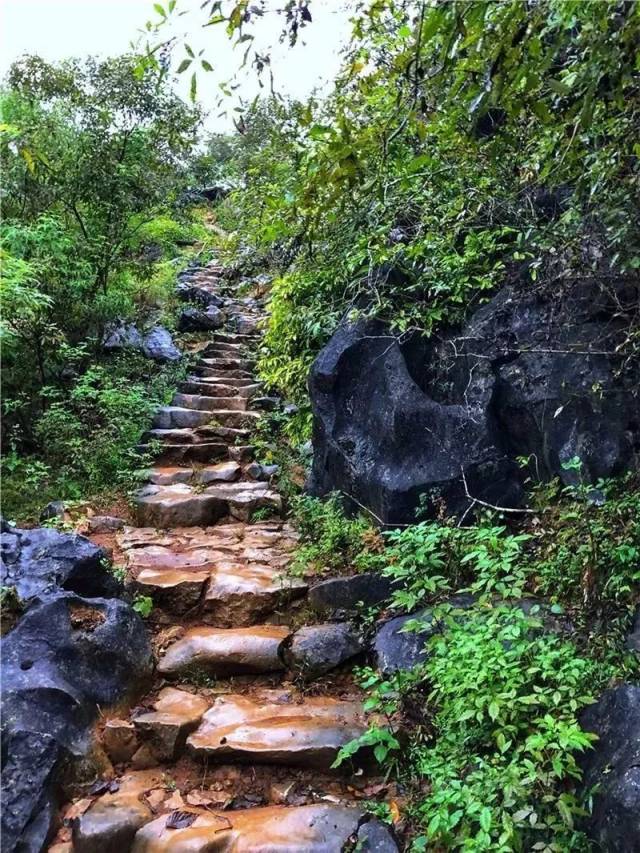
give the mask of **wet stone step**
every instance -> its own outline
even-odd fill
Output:
[[[225,761],[234,760],[309,766],[326,769],[331,767],[341,747],[364,733],[367,726],[360,702],[314,696],[301,699],[286,691],[264,690],[251,695],[229,694],[217,697],[212,706],[205,714],[199,727],[187,740],[187,748],[198,758],[211,761]]]
[[[213,365],[204,365],[195,367],[197,377],[202,378],[216,379],[226,383],[233,379],[241,379],[245,380],[245,384],[255,384],[255,379],[250,370],[239,368],[223,368]]]
[[[178,407],[186,409],[202,410],[209,412],[217,409],[242,411],[246,410],[247,404],[247,398],[236,395],[227,396],[211,395],[208,396],[195,394],[177,393],[173,396],[172,405]]]
[[[197,463],[206,464],[219,460],[228,459],[230,455],[230,447],[221,440],[215,440],[192,445],[186,444],[163,443],[157,458],[158,463],[180,465]],[[139,446],[140,452],[157,452],[155,446],[144,444]]]
[[[201,697],[172,687],[166,687],[160,691],[153,707],[153,711],[138,715],[133,718],[133,724],[142,739],[146,741],[150,747],[154,760],[161,761],[174,761],[182,751],[187,735],[197,727],[208,707],[209,703]],[[132,760],[136,761],[136,754]]]
[[[205,410],[199,410],[195,408],[183,408],[175,406],[165,406],[158,409],[153,419],[152,425],[154,429],[170,430],[176,428],[195,428],[210,423],[213,418],[212,412]]]
[[[397,849],[388,830],[376,820],[366,822],[362,811],[358,808],[329,804],[317,804],[297,807],[275,806],[220,812],[191,809],[187,811],[195,817],[185,819],[183,828],[172,828],[172,822],[164,815],[148,823],[136,833],[131,853],[340,853],[348,849],[368,851],[372,853],[391,853]],[[377,847],[366,846],[364,830],[375,823],[381,837],[387,839],[386,846],[379,842]]]
[[[262,625],[245,628],[221,629],[202,627],[191,629],[179,640],[169,647],[159,662],[158,671],[165,676],[176,676],[195,669],[217,676],[273,672],[285,669],[279,652],[283,642],[290,634],[290,629],[284,626]]]
[[[136,497],[136,512],[140,525],[166,528],[192,526],[208,526],[229,513],[242,520],[247,521],[252,513],[259,508],[266,507],[276,511],[281,511],[281,499],[279,494],[269,488],[268,484],[261,481],[242,481],[234,483],[216,483],[205,487],[203,491],[194,491],[193,487],[185,483],[179,483],[167,486],[147,485]]]
[[[141,592],[152,597],[157,606],[171,614],[180,615],[197,607],[201,612],[201,620],[216,627],[237,627],[255,625],[258,621],[306,592],[307,586],[302,580],[284,578],[296,540],[282,523],[263,523],[248,525],[226,524],[204,529],[174,529],[162,532],[149,528],[127,528],[118,537],[118,543],[125,555],[129,576]]]
[[[219,482],[232,482],[238,479],[242,473],[242,469],[238,462],[229,460],[212,465],[197,468],[172,466],[157,466],[149,471],[147,477],[150,483],[161,486],[175,485],[180,483],[187,484],[199,484],[206,485]]]

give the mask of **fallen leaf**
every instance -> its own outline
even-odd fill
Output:
[[[191,805],[196,806],[206,806],[210,804],[215,801],[211,796],[202,793],[195,790],[186,795],[186,802]]]
[[[399,808],[396,802],[392,800],[389,804],[389,809],[392,820],[395,825],[401,820],[401,816]]]
[[[174,810],[168,817],[166,821],[166,828],[171,829],[180,829],[189,827],[197,819],[198,815],[197,813],[178,810]]]

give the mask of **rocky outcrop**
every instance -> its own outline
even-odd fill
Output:
[[[167,362],[178,361],[181,357],[181,353],[175,345],[169,331],[162,326],[156,325],[144,334],[139,331],[135,324],[122,321],[117,321],[106,329],[102,341],[102,348],[108,352],[118,352],[124,350],[133,350],[143,353],[145,357],[158,362]]]
[[[598,701],[583,712],[580,721],[582,728],[599,736],[592,749],[584,754],[584,790],[589,791],[595,788],[593,811],[588,823],[588,832],[602,850],[618,853],[636,853],[640,848],[640,686],[625,684],[606,691]]]
[[[181,357],[181,353],[175,345],[171,335],[168,330],[161,326],[155,326],[145,335],[142,345],[142,352],[146,357],[159,362],[169,362],[178,361]]]
[[[24,604],[37,597],[43,597],[62,589],[88,597],[99,596],[110,597],[116,595],[120,586],[105,566],[106,553],[87,539],[75,534],[61,533],[53,529],[44,528],[23,530],[4,524],[0,538],[1,557],[0,582],[3,587],[12,588]]]
[[[582,462],[582,476],[589,482],[637,467],[640,436],[640,365],[623,354],[631,314],[638,309],[638,287],[583,282],[549,292],[506,287],[477,311],[461,329],[426,338],[392,335],[381,322],[364,320],[341,326],[314,363],[309,382],[314,415],[314,461],[310,488],[317,495],[339,490],[372,510],[385,523],[412,522],[423,495],[433,513],[442,502],[450,513],[463,514],[476,499],[503,506],[519,506],[523,499],[522,484],[528,475],[543,481],[558,474],[565,483],[576,483],[579,474],[562,466],[577,456]],[[522,456],[530,461],[524,470],[517,462]]]
[[[40,850],[47,839],[56,805],[56,782],[63,764],[87,754],[90,748],[89,728],[99,709],[109,707],[143,685],[153,668],[151,650],[142,621],[129,605],[116,599],[83,598],[71,592],[52,592],[43,603],[35,602],[4,640],[2,650],[2,750],[9,758],[2,771],[3,808],[2,812],[3,850]]]

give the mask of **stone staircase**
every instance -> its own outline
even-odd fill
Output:
[[[127,583],[134,592],[153,599],[151,622],[158,662],[153,690],[131,712],[103,719],[98,734],[104,753],[105,779],[73,802],[65,813],[62,832],[49,849],[58,853],[157,853],[168,850],[177,853],[339,853],[344,850],[397,851],[389,830],[360,807],[372,785],[382,786],[366,766],[331,770],[340,748],[364,732],[367,726],[358,689],[343,666],[329,680],[321,676],[362,649],[356,637],[334,625],[295,629],[304,619],[305,582],[286,575],[297,535],[281,517],[282,501],[271,481],[273,472],[255,460],[250,436],[258,416],[261,387],[252,373],[262,311],[254,299],[241,299],[224,280],[222,269],[211,265],[190,276],[189,297],[223,308],[228,322],[200,352],[195,372],[182,383],[170,405],[160,409],[142,444],[158,459],[136,501],[137,526],[121,530],[116,543],[126,565]],[[330,634],[330,650],[312,670],[305,671],[305,656]],[[267,520],[252,520],[257,510],[270,514]]]

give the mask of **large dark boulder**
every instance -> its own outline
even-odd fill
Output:
[[[612,853],[637,853],[640,849],[640,686],[625,684],[604,692],[597,703],[588,707],[583,713],[580,720],[582,728],[599,736],[592,749],[585,754],[583,763],[585,791],[590,791],[596,786],[593,809],[588,825],[589,834],[598,843],[598,849]]]
[[[3,794],[2,827],[3,851],[40,851],[47,840],[56,806],[56,784],[62,766],[89,753],[91,725],[100,710],[123,700],[144,686],[152,672],[152,652],[143,622],[129,604],[117,599],[85,598],[66,592],[56,592],[42,602],[35,602],[4,640],[1,653],[2,671],[2,788]]]
[[[118,320],[106,327],[103,339],[102,345],[105,351],[119,351],[124,349],[141,350],[143,345],[143,339],[140,332],[134,323],[129,323],[122,320]]]
[[[27,603],[37,596],[42,597],[62,589],[75,592],[81,595],[110,597],[118,593],[120,586],[107,567],[105,551],[79,535],[59,532],[53,529],[43,528],[24,530],[5,525],[0,536],[0,585],[12,588],[23,603]]]
[[[579,474],[562,466],[577,455],[582,463],[582,476],[589,482],[637,468],[640,442],[640,361],[626,357],[624,349],[632,312],[638,310],[638,286],[612,284],[606,289],[595,282],[583,281],[563,289],[537,290],[508,286],[475,312],[464,326],[427,340],[416,335],[396,337],[381,323],[370,319],[342,325],[317,358],[311,370],[309,386],[314,415],[314,461],[310,486],[313,493],[321,495],[338,489],[373,511],[383,523],[413,522],[422,495],[434,514],[442,503],[450,513],[464,514],[475,499],[510,508],[522,504],[524,480],[528,477],[544,480],[559,475],[565,483],[576,483]],[[523,469],[517,460],[527,457],[530,465]]]
[[[332,614],[355,609],[361,604],[366,607],[372,607],[383,604],[390,596],[393,590],[393,584],[391,579],[374,572],[366,572],[356,575],[332,578],[321,581],[312,586],[308,594],[308,602],[313,609],[321,613]]]

